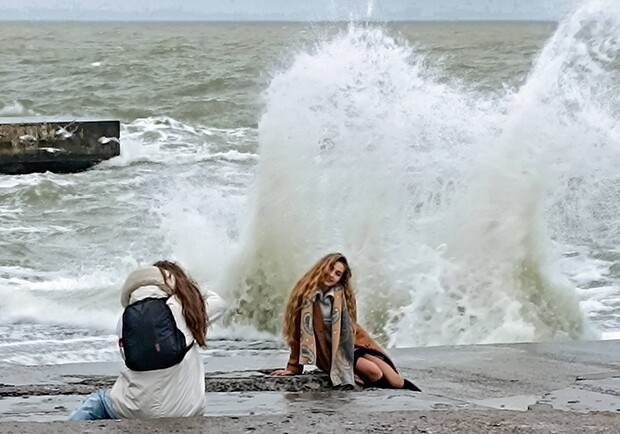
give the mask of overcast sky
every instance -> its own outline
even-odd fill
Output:
[[[0,19],[7,20],[214,20],[291,20],[311,21],[360,19],[383,20],[558,20],[581,0],[349,0],[0,0]]]

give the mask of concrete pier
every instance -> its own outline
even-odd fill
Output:
[[[285,365],[288,351],[220,357],[205,357],[207,410],[203,418],[132,421],[65,422],[71,411],[79,406],[87,394],[99,388],[111,387],[117,376],[122,363],[90,363],[50,366],[1,365],[3,376],[0,386],[0,432],[39,434],[51,432],[74,433],[94,432],[111,433],[127,432],[148,434],[182,432],[195,434],[216,432],[266,434],[299,433],[517,433],[618,433],[620,425],[620,341],[595,341],[589,342],[537,343],[393,349],[389,352],[403,374],[422,388],[421,394],[402,390],[374,389],[343,391],[329,389],[325,374],[310,373],[295,377],[273,378],[268,373]]]
[[[112,120],[73,120],[61,121],[44,118],[0,118],[0,173],[9,174],[23,174],[48,171],[60,173],[72,173],[85,170],[102,161],[120,155],[120,122]]]

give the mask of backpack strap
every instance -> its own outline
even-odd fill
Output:
[[[186,355],[193,346],[195,342],[195,339],[192,339],[192,342],[188,345],[186,346],[184,351],[183,353],[183,357]],[[164,298],[164,299],[166,302],[175,294],[171,294]]]

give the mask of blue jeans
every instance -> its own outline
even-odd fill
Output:
[[[73,421],[88,420],[111,419],[119,419],[119,418],[113,409],[110,397],[110,389],[101,389],[92,393],[81,406],[71,414],[69,420]]]

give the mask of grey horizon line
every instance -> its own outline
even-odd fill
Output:
[[[194,23],[220,23],[224,22],[233,23],[242,23],[246,22],[251,23],[364,23],[368,22],[379,23],[388,23],[392,22],[399,23],[456,23],[460,22],[479,23],[491,23],[495,22],[506,23],[558,23],[559,19],[505,18],[458,18],[453,19],[445,18],[437,19],[421,18],[417,19],[413,18],[402,19],[384,18],[350,19],[319,19],[315,20],[303,19],[281,19],[275,18],[263,19],[259,18],[249,19],[219,18],[177,18],[171,19],[147,18],[143,19],[129,18],[102,18],[96,19],[50,18],[44,19],[34,18],[10,18],[8,19],[0,18],[0,22],[27,23],[52,23],[56,22],[61,23],[107,23],[111,22],[122,23],[181,23],[185,22]]]

